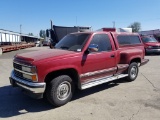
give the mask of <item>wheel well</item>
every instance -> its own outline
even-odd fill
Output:
[[[141,59],[139,58],[135,58],[131,60],[130,63],[130,64],[134,62],[139,63],[141,63]]]
[[[54,80],[52,79],[61,75],[68,75],[70,78],[71,76],[71,78],[76,86],[78,86],[79,78],[78,72],[74,69],[72,68],[68,69],[66,69],[50,72],[52,73],[47,74],[47,76],[45,78],[45,82],[48,83],[52,80]]]

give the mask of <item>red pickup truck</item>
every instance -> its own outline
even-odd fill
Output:
[[[139,71],[139,66],[146,64],[149,60],[144,58],[145,53],[143,44],[139,35],[138,34],[128,33],[104,32],[83,32],[81,33],[72,33],[65,36],[61,41],[56,44],[55,49],[49,49],[41,51],[37,51],[28,53],[17,54],[14,58],[13,63],[14,68],[11,74],[10,78],[10,82],[13,86],[17,86],[21,88],[28,94],[33,97],[39,98],[46,97],[50,103],[56,106],[60,106],[65,104],[71,100],[73,94],[76,87],[82,90],[104,83],[122,78],[126,79],[128,81],[132,81],[136,79]]]
[[[145,52],[147,54],[154,54],[152,53],[160,54],[160,45],[159,41],[158,41],[152,36],[146,35],[148,36],[143,36],[141,37],[143,44],[144,42]]]

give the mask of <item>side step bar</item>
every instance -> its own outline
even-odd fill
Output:
[[[114,76],[110,77],[107,77],[96,79],[86,83],[81,84],[81,90],[85,89],[98,85],[108,82],[113,81],[118,79],[123,78],[128,76],[128,74],[122,74]]]
[[[149,59],[143,59],[141,62],[140,66],[144,65],[149,62]]]

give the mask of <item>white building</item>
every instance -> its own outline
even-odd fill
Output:
[[[23,42],[23,41],[28,43],[29,42],[34,42],[38,40],[38,37],[34,36],[30,36],[25,34],[19,34],[21,33],[11,31],[0,29],[0,45],[10,45],[14,43],[14,44],[17,43]]]

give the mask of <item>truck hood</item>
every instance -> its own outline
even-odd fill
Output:
[[[56,49],[49,49],[47,50],[35,51],[26,53],[18,54],[15,56],[15,58],[23,61],[24,60],[28,60],[26,61],[31,62],[41,60],[50,58],[55,57],[63,56],[64,57],[66,55],[76,54],[78,52],[64,50]]]
[[[150,46],[160,46],[160,43],[156,42],[148,42],[150,43],[145,43],[145,45]]]

